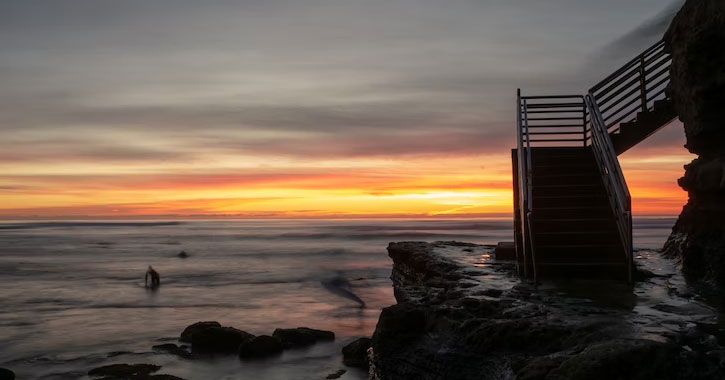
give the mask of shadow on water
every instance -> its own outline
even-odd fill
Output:
[[[341,297],[354,301],[358,303],[360,308],[365,308],[366,304],[361,298],[352,291],[350,282],[345,278],[338,274],[335,277],[321,281],[322,286],[327,290],[332,293]]]

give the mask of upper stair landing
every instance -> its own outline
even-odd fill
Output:
[[[615,150],[618,155],[623,153],[675,119],[677,115],[672,102],[667,93],[670,76],[671,57],[665,52],[664,41],[660,41],[646,50],[590,89],[588,94],[596,105],[601,115],[604,125],[610,136]]]

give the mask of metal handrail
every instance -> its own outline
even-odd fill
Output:
[[[525,113],[526,108],[525,101],[521,99],[520,88],[517,92],[517,130],[518,136],[517,147],[519,187],[518,192],[519,199],[520,227],[523,236],[522,243],[522,253],[524,266],[523,270],[526,277],[528,277],[528,258],[530,255],[533,261],[533,252],[534,248],[530,222],[532,205],[531,166],[531,160],[528,122],[528,118],[525,125],[522,119],[522,113]],[[529,238],[529,245],[531,252],[525,248],[527,243],[525,238]],[[524,148],[524,141],[526,141],[526,148]],[[534,277],[536,276],[534,266]]]
[[[671,63],[671,58],[665,50],[664,41],[660,40],[617,70],[602,81],[593,86],[588,93],[601,115],[601,120],[609,133],[615,133],[620,129],[620,125],[634,120],[639,112],[648,111],[654,106],[654,102],[664,97],[669,81],[669,70]],[[587,142],[592,138],[588,135]]]
[[[632,281],[633,253],[631,210],[631,197],[609,133],[598,106],[590,92],[584,99],[590,114],[591,145],[612,207],[628,265],[628,280]]]
[[[522,136],[523,142],[531,145],[535,143],[539,146],[549,146],[553,143],[559,144],[563,143],[576,146],[586,146],[586,134],[587,112],[581,95],[528,96],[521,96],[519,91],[520,102],[519,115],[526,124],[526,134]],[[529,117],[529,114],[547,114],[544,116]],[[537,129],[533,133],[529,129]]]

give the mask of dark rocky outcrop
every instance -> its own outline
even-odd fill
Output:
[[[14,372],[8,369],[2,368],[0,368],[0,380],[13,380],[15,379],[15,375]]]
[[[690,278],[725,290],[725,48],[725,3],[721,0],[688,0],[673,20],[665,36],[666,47],[672,56],[670,93],[680,118],[684,125],[687,140],[686,148],[699,156],[685,167],[685,175],[677,183],[688,192],[689,198],[680,215],[665,246],[667,254],[681,258],[683,273]]]
[[[698,380],[725,378],[725,369],[720,353],[723,349],[717,339],[720,329],[716,327],[687,329],[697,321],[715,317],[709,309],[702,311],[695,305],[684,307],[687,302],[679,297],[672,305],[649,299],[646,294],[668,294],[667,284],[674,281],[673,277],[653,277],[631,289],[622,283],[566,283],[535,287],[518,281],[513,265],[498,263],[489,258],[492,250],[473,245],[466,247],[459,244],[406,242],[389,244],[388,251],[394,262],[391,277],[397,304],[383,309],[372,339],[371,374],[379,380],[416,379],[420,380],[467,379],[586,380],[637,379]],[[648,304],[637,304],[637,299],[647,299]]]
[[[372,341],[370,338],[359,338],[348,344],[342,348],[343,358],[343,363],[348,366],[364,368],[369,368],[368,351]]]
[[[149,364],[112,364],[93,369],[88,372],[88,375],[92,377],[100,377],[100,380],[184,380],[184,379],[174,376],[166,374],[151,374],[161,370],[160,366]]]
[[[329,374],[324,378],[326,379],[337,379],[347,372],[347,370],[343,369],[341,369],[337,371],[336,372]]]
[[[281,340],[275,337],[265,335],[261,335],[245,341],[239,346],[239,358],[261,358],[276,355],[282,352],[283,348]]]
[[[236,329],[232,327],[211,327],[195,332],[192,337],[192,352],[204,354],[211,353],[237,353],[242,342],[254,338],[254,335],[241,330]]]
[[[325,341],[334,340],[335,336],[333,332],[329,331],[313,329],[305,327],[300,327],[296,328],[282,329],[278,328],[273,332],[273,336],[279,339],[285,348],[308,346],[320,341]]]
[[[221,323],[214,321],[204,321],[200,322],[197,322],[189,326],[184,329],[180,336],[180,341],[191,343],[193,335],[197,332],[204,330],[211,327],[221,327]]]
[[[153,350],[165,352],[182,358],[189,359],[193,358],[193,356],[185,347],[187,346],[181,347],[176,345],[172,343],[168,343],[164,344],[156,345],[152,346]]]

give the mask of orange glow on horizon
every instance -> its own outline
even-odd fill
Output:
[[[197,168],[170,167],[166,164],[148,165],[142,170],[131,168],[96,167],[92,164],[53,166],[33,164],[8,170],[1,167],[0,216],[5,219],[32,217],[43,218],[68,217],[217,216],[260,217],[451,217],[508,215],[512,213],[511,165],[509,153],[470,156],[412,157],[393,159],[360,159],[294,161],[256,158],[256,166],[248,160],[232,169],[226,167],[213,174]],[[663,150],[653,138],[621,156],[620,160],[632,195],[634,215],[678,215],[688,195],[675,183],[683,173],[682,166],[695,158],[678,144]]]

